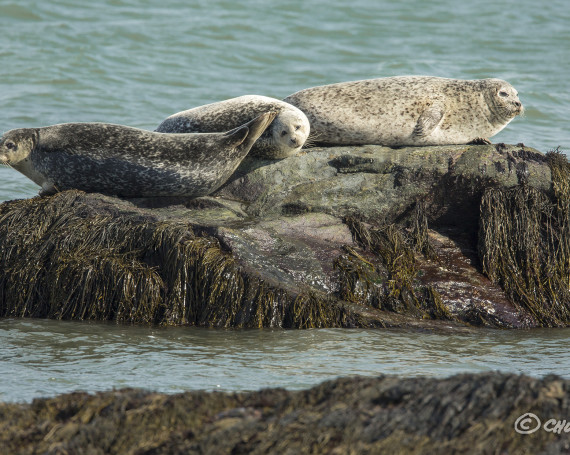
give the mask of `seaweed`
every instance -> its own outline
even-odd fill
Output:
[[[218,327],[332,327],[351,323],[350,312],[328,298],[310,292],[291,295],[245,273],[236,263],[231,254],[223,250],[216,238],[206,235],[195,235],[190,223],[179,221],[166,221],[137,217],[115,217],[107,213],[99,213],[85,202],[83,192],[67,191],[50,197],[8,202],[0,206],[0,317],[44,317],[60,319],[112,320],[128,323],[181,325],[185,324]]]
[[[177,394],[151,392],[137,389],[121,389],[93,393],[75,392],[48,398],[35,398],[32,403],[0,403],[2,422],[0,445],[6,454],[145,454],[150,455],[210,453],[229,454],[341,454],[497,453],[497,446],[505,453],[566,453],[567,439],[554,431],[540,431],[530,438],[521,436],[512,428],[518,417],[530,411],[537,415],[566,416],[570,411],[570,404],[567,398],[570,381],[553,375],[540,379],[520,375],[493,373],[463,374],[444,379],[394,376],[337,378],[304,390],[293,391],[277,388],[248,392],[191,391]],[[555,423],[551,428],[563,428]]]
[[[427,219],[423,218],[423,211],[419,208],[415,212],[411,232],[396,224],[387,224],[378,228],[369,227],[354,217],[347,217],[343,219],[350,229],[355,241],[375,259],[367,260],[352,248],[345,246],[345,253],[335,260],[334,267],[339,272],[340,297],[351,302],[365,304],[382,310],[431,319],[452,319],[451,315],[443,303],[439,294],[432,286],[422,286],[417,283],[418,268],[415,253],[425,252],[424,254],[435,255],[427,237]]]
[[[434,260],[438,260],[437,255],[433,247],[429,241],[428,232],[429,234],[428,219],[424,200],[418,200],[415,205],[411,218],[409,222],[410,226],[410,232],[409,236],[413,244],[415,250],[420,252],[427,258]]]
[[[546,158],[552,174],[552,195],[524,184],[509,189],[501,188],[489,188],[484,192],[480,209],[479,254],[484,272],[493,282],[499,284],[510,299],[530,312],[542,326],[567,326],[570,322],[570,166],[564,155],[558,151],[547,153]]]

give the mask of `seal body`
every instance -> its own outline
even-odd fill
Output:
[[[155,131],[169,133],[189,133],[196,132],[207,133],[225,131],[236,127],[248,121],[269,110],[278,112],[278,115],[253,146],[250,155],[270,159],[280,159],[294,155],[300,151],[310,133],[310,126],[306,115],[294,106],[277,99],[256,95],[243,96],[201,106],[174,114],[163,121]]]
[[[498,79],[463,80],[424,76],[400,76],[340,83],[310,88],[292,94],[283,100],[302,110],[308,116],[311,126],[311,132],[315,142],[324,145],[350,145],[373,144],[389,146],[405,146],[463,144],[478,140],[485,140],[501,131],[523,109],[516,90],[507,82]]]
[[[275,117],[277,113],[264,113],[246,124],[226,133],[198,134],[168,134],[152,132],[120,125],[100,123],[68,123],[39,128],[29,128],[10,130],[0,138],[0,163],[11,166],[41,186],[44,194],[70,189],[76,189],[125,197],[181,196],[194,197],[206,195],[216,190],[228,179],[249,151],[253,144]]]

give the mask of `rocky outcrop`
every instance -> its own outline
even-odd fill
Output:
[[[5,453],[16,454],[38,453],[55,454],[192,454],[196,453],[235,454],[378,454],[441,454],[460,453],[557,454],[570,452],[567,418],[570,413],[570,381],[554,376],[542,379],[495,373],[458,375],[446,379],[393,377],[336,379],[303,391],[269,389],[247,393],[192,392],[170,395],[125,389],[94,394],[74,393],[47,399],[36,399],[30,404],[0,404],[0,445]],[[515,430],[535,430],[530,434],[521,434]]]
[[[528,147],[499,144],[391,149],[373,146],[310,149],[301,155],[278,161],[246,160],[220,191],[208,197],[191,200],[158,198],[125,200],[101,195],[70,191],[43,198],[6,202],[0,206],[0,316],[119,320],[123,322],[201,325],[223,327],[454,327],[466,324],[500,327],[566,326],[570,321],[567,278],[570,268],[570,237],[568,223],[568,164],[561,153],[542,154]]]

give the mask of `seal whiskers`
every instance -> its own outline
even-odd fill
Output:
[[[319,142],[319,138],[322,134],[311,132],[307,139],[306,140],[304,146],[304,148],[312,148],[316,146]]]

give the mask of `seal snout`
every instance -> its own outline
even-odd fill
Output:
[[[517,100],[513,102],[513,104],[515,107],[514,112],[515,110],[515,116],[518,115],[524,115],[524,107],[520,101],[518,100]]]

